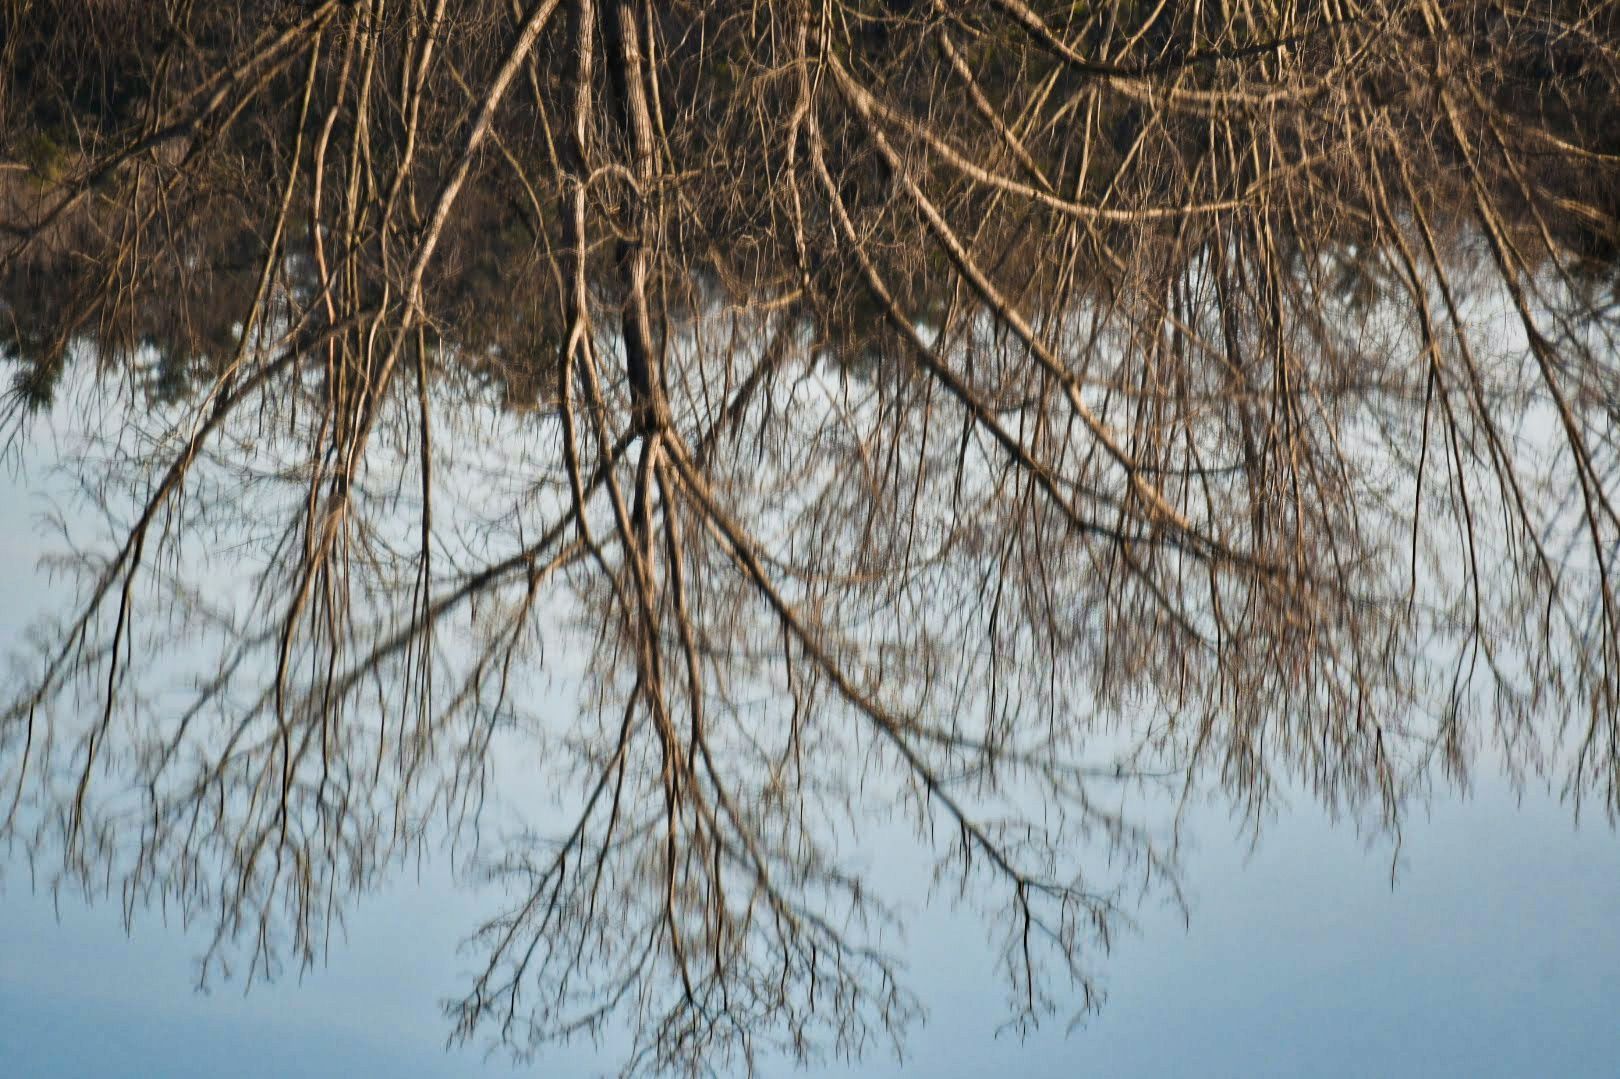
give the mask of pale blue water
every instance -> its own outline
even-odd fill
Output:
[[[1370,850],[1307,804],[1278,817],[1254,852],[1213,814],[1195,823],[1202,842],[1187,864],[1193,894],[1190,930],[1173,910],[1144,910],[1139,933],[1124,937],[1102,967],[1109,998],[1100,1015],[1066,1037],[1057,1023],[1024,1041],[993,1035],[1005,1005],[968,921],[928,915],[911,933],[912,981],[932,1013],[910,1041],[905,1068],[883,1055],[834,1073],[855,1076],[1296,1076],[1620,1076],[1620,839],[1600,820],[1574,829],[1567,808],[1542,795],[1518,803],[1494,781],[1467,800],[1441,799],[1428,820],[1409,821],[1397,886],[1389,887],[1387,845]],[[64,901],[61,921],[14,876],[0,902],[0,1076],[458,1076],[515,1074],[504,1057],[486,1061],[474,1050],[445,1051],[437,1002],[457,985],[456,938],[481,908],[431,874],[359,905],[348,937],[324,969],[246,994],[228,985],[206,997],[192,992],[190,960],[198,943],[145,917],[126,939],[112,910]],[[543,1055],[525,1072],[549,1076],[591,1075],[614,1066],[617,1046],[582,1046]]]
[[[1394,886],[1389,840],[1363,841],[1348,823],[1335,824],[1305,795],[1279,802],[1256,847],[1221,806],[1194,807],[1187,819],[1190,927],[1175,908],[1155,905],[1139,911],[1139,928],[1092,962],[1110,996],[1100,1014],[1072,1034],[1053,1021],[1025,1040],[995,1033],[1007,1009],[979,924],[931,907],[912,917],[904,954],[929,1020],[909,1038],[904,1066],[880,1051],[854,1066],[832,1061],[812,1074],[940,1076],[1620,1076],[1620,837],[1600,814],[1574,826],[1572,808],[1541,787],[1519,797],[1483,763],[1471,796],[1447,790],[1408,812]],[[26,865],[14,848],[0,866],[0,1077],[498,1076],[516,1074],[508,1057],[444,1047],[448,1026],[438,1002],[459,992],[475,959],[456,945],[492,908],[492,897],[456,888],[442,863],[401,874],[383,893],[358,901],[325,966],[244,992],[237,981],[196,993],[194,960],[206,942],[145,909],[127,936],[115,906],[61,898],[59,919],[50,896],[31,890]],[[8,570],[0,626],[2,652],[50,597],[51,584],[33,566],[46,546],[38,521],[37,475],[12,473],[0,493],[0,545]],[[521,1071],[548,1077],[612,1072],[625,1047],[611,1042],[552,1050]],[[766,1074],[792,1074],[780,1061]]]

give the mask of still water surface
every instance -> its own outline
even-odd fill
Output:
[[[1183,868],[1188,911],[1151,896],[1097,968],[1107,1003],[1076,1030],[1051,1020],[1025,1038],[998,1029],[1007,1007],[983,930],[972,914],[928,904],[901,842],[878,847],[872,867],[898,876],[908,912],[904,953],[928,1019],[910,1038],[903,1062],[879,1048],[857,1063],[827,1062],[827,1072],[844,1075],[1220,1076],[1295,1075],[1613,1076],[1620,1072],[1620,838],[1598,810],[1575,822],[1572,807],[1540,782],[1519,790],[1483,761],[1469,790],[1441,788],[1406,812],[1400,844],[1329,816],[1308,793],[1287,789],[1273,799],[1257,839],[1219,799],[1195,803],[1183,815]],[[526,1069],[474,1047],[444,1048],[448,1024],[440,1008],[474,968],[458,945],[469,928],[497,909],[499,896],[453,879],[447,857],[430,853],[358,903],[323,964],[245,992],[237,981],[195,992],[196,960],[208,938],[141,909],[127,934],[115,906],[34,891],[22,859],[9,859],[0,894],[0,1074],[21,1076],[443,1076],[612,1073],[625,1048],[611,1037],[546,1050]],[[40,520],[54,483],[40,458],[7,473],[1,534],[8,584],[0,628],[8,652],[51,599],[53,583],[38,561],[57,541]],[[764,1074],[792,1074],[787,1062],[766,1059]]]

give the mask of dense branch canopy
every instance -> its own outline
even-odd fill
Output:
[[[1094,962],[1140,883],[1175,890],[1173,849],[1119,809],[1122,785],[1220,786],[1257,814],[1281,777],[1396,827],[1404,799],[1486,751],[1612,812],[1620,806],[1620,611],[1616,598],[1620,293],[1620,6],[1612,0],[1224,0],[1220,3],[626,0],[257,2],[4,0],[0,36],[0,327],[13,382],[5,413],[13,448],[80,367],[125,410],[89,489],[112,545],[82,560],[82,588],[0,712],[0,831],[63,882],[209,914],[217,928],[208,971],[246,954],[252,975],[314,958],[342,902],[441,831],[473,843],[491,790],[557,798],[564,811],[483,859],[517,899],[475,935],[485,966],[451,1012],[458,1035],[526,1047],[622,1025],[636,1036],[629,1070],[722,1071],[772,1052],[858,1054],[917,1014],[888,935],[893,905],[851,866],[877,812],[911,823],[948,889],[975,898],[999,927],[1014,1022],[1095,1005]],[[543,706],[553,675],[578,695],[565,716]]]

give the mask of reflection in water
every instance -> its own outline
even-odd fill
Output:
[[[940,896],[966,899],[995,938],[1016,1026],[1096,1006],[1097,955],[1143,893],[1179,897],[1176,813],[1157,820],[1139,792],[1228,796],[1257,825],[1282,782],[1394,832],[1410,799],[1486,760],[1611,813],[1620,805],[1620,629],[1613,591],[1616,385],[1614,27],[1595,13],[1398,0],[1366,7],[1043,5],[667,5],[541,2],[508,18],[472,5],[321,4],[120,24],[138,5],[81,11],[90,34],[40,20],[8,26],[1,253],[15,450],[59,396],[92,414],[83,498],[110,540],[71,559],[81,585],[20,671],[0,726],[3,831],[49,879],[135,906],[173,902],[215,927],[204,971],[262,976],[317,959],[344,904],[418,849],[448,842],[516,898],[473,936],[482,968],[449,1011],[456,1036],[525,1048],[610,1029],[630,1034],[630,1069],[729,1070],[771,1055],[857,1054],[902,1036],[918,1005],[900,974],[892,899],[869,857],[903,837],[926,854]]]

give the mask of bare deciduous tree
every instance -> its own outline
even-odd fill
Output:
[[[492,776],[566,801],[568,822],[508,844],[483,862],[519,898],[475,936],[488,964],[451,1012],[457,1035],[527,1047],[624,1023],[637,1039],[627,1069],[717,1071],[769,1052],[858,1054],[917,1014],[884,928],[893,911],[847,858],[878,808],[901,811],[950,890],[974,897],[1001,928],[1014,1023],[1096,1003],[1093,962],[1143,881],[1175,891],[1173,845],[1118,810],[1120,784],[1221,785],[1258,817],[1279,774],[1395,828],[1404,799],[1494,743],[1510,762],[1612,812],[1620,805],[1620,612],[1615,605],[1616,255],[1620,248],[1620,7],[1608,0],[1336,0],[1322,3],[716,2],[367,0],[222,5],[6,0],[0,267],[18,434],[81,354],[132,401],[93,492],[116,536],[0,720],[3,832],[66,883],[207,914],[217,929],[204,974],[246,954],[252,974],[316,956],[343,903],[439,830],[475,844]],[[545,716],[538,679],[570,665],[548,641],[584,641],[577,714]],[[194,647],[182,693],[152,658],[178,641]],[[1099,841],[1133,869],[1100,878]]]

